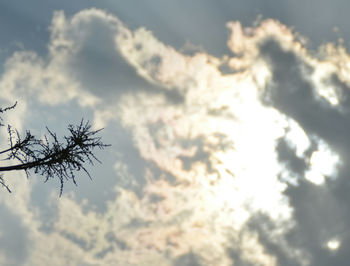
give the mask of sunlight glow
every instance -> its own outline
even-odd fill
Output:
[[[314,83],[318,94],[323,98],[328,101],[331,105],[335,106],[339,105],[340,101],[339,96],[336,89],[329,84],[326,83],[327,79],[329,80],[332,74],[334,74],[337,70],[334,66],[333,64],[324,62],[317,62],[317,67],[311,77],[311,79]]]
[[[321,142],[319,144],[319,150],[313,152],[309,161],[310,170],[305,173],[305,178],[316,185],[320,185],[324,184],[325,177],[330,176],[335,176],[337,173],[337,166],[339,162],[339,156],[331,151],[325,143]]]
[[[330,240],[327,243],[327,248],[331,251],[335,251],[339,249],[341,245],[341,241],[339,239],[335,238]]]
[[[287,140],[289,145],[290,145],[295,149],[296,153],[296,154],[299,158],[303,157],[304,152],[309,148],[311,144],[309,138],[305,132],[298,123],[293,120],[289,119],[288,124],[288,129],[286,135],[286,140]]]

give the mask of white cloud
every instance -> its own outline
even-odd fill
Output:
[[[172,260],[191,252],[198,255],[203,265],[231,265],[232,261],[227,255],[227,249],[232,248],[240,252],[244,260],[254,265],[278,265],[278,260],[262,243],[256,233],[247,231],[247,224],[254,215],[265,214],[277,228],[269,232],[274,243],[280,245],[286,257],[295,257],[296,263],[307,264],[308,254],[289,244],[283,237],[294,226],[293,209],[284,193],[288,185],[278,178],[284,168],[279,164],[276,152],[276,141],[287,134],[287,139],[294,148],[298,157],[307,158],[305,152],[310,146],[310,140],[301,126],[272,107],[267,107],[259,100],[264,88],[273,81],[271,66],[259,53],[259,45],[267,38],[275,38],[285,50],[292,52],[316,69],[310,80],[316,85],[322,83],[319,73],[331,75],[336,67],[340,68],[339,60],[347,56],[344,51],[339,55],[333,50],[327,53],[327,67],[303,49],[303,40],[285,26],[273,20],[264,21],[259,27],[243,29],[239,22],[227,24],[233,32],[227,44],[237,56],[230,59],[230,66],[238,72],[234,74],[222,74],[218,68],[225,59],[216,58],[203,52],[188,56],[160,42],[148,30],[140,29],[133,32],[112,15],[100,10],[83,10],[68,20],[62,11],[55,13],[50,30],[49,54],[44,59],[32,52],[18,52],[7,61],[0,83],[1,98],[10,102],[18,98],[22,103],[21,116],[16,114],[19,126],[25,118],[26,112],[36,105],[52,105],[58,108],[76,100],[81,107],[91,107],[94,112],[96,126],[104,126],[119,119],[128,131],[142,159],[161,169],[160,174],[147,167],[143,174],[146,181],[141,195],[137,196],[134,191],[116,187],[118,196],[107,203],[109,209],[104,213],[89,209],[83,202],[80,206],[73,194],[57,200],[58,216],[52,233],[39,230],[42,223],[38,210],[30,204],[31,186],[21,181],[14,184],[18,195],[13,203],[6,194],[0,198],[5,205],[15,209],[28,230],[32,241],[27,265],[76,265],[80,263],[95,265],[172,265]],[[157,87],[159,91],[133,90],[119,92],[117,102],[115,87],[111,88],[111,99],[102,95],[103,91],[93,90],[86,81],[88,72],[92,75],[91,79],[98,79],[98,73],[84,69],[92,60],[77,64],[85,56],[82,51],[91,45],[98,50],[105,44],[95,39],[98,31],[110,42],[107,53],[111,58],[117,53],[125,62],[118,66],[123,70],[130,66],[140,78]],[[337,160],[330,148],[320,145],[310,158],[311,170],[323,175],[333,175]],[[116,162],[115,169],[122,172],[123,178],[137,180],[128,171],[134,166]],[[169,91],[177,93],[184,100],[174,104],[169,98]],[[348,83],[347,72],[348,60],[344,62],[340,78]],[[333,104],[337,103],[334,94],[318,92]]]
[[[331,151],[327,144],[321,141],[319,144],[318,150],[313,152],[310,157],[309,163],[311,168],[305,173],[305,178],[311,182],[317,185],[322,185],[327,177],[332,177],[337,176],[337,168],[340,162],[339,156]]]

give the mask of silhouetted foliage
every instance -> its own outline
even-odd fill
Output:
[[[104,144],[96,134],[102,130],[92,130],[89,122],[82,120],[79,125],[68,125],[69,135],[63,137],[60,142],[56,134],[46,127],[48,134],[42,139],[38,139],[27,130],[25,136],[21,137],[18,131],[8,124],[7,127],[9,138],[9,148],[0,152],[0,154],[6,157],[2,160],[17,161],[17,164],[12,164],[5,166],[0,166],[0,172],[20,170],[24,170],[28,177],[31,171],[39,174],[45,177],[45,182],[51,178],[58,178],[60,182],[60,195],[62,195],[64,181],[71,180],[76,186],[75,172],[83,170],[91,180],[91,177],[84,165],[87,163],[93,165],[95,161],[100,162],[96,157],[92,151],[96,148],[102,149],[110,145]],[[11,191],[5,182],[3,175],[0,175],[0,184],[10,192]],[[0,114],[15,108],[18,102],[13,105],[4,109],[0,108]],[[2,117],[0,117],[0,126],[5,126]]]

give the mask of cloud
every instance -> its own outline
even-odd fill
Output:
[[[182,204],[178,204],[179,198],[171,199],[172,191],[178,191],[178,186],[156,181],[155,191],[165,190],[158,205],[172,206],[168,201],[177,203],[181,209],[188,205],[187,201],[192,202],[188,208],[191,214],[182,223],[188,236],[199,230],[206,235],[205,239],[196,237],[182,237],[183,255],[194,249],[204,265],[228,265],[229,261],[224,256],[228,243],[227,227],[231,228],[229,236],[236,238],[253,212],[265,212],[284,229],[291,216],[291,211],[282,193],[286,186],[278,180],[277,175],[279,167],[275,162],[274,142],[284,134],[284,117],[274,110],[265,108],[258,101],[259,89],[267,83],[270,75],[266,65],[261,62],[264,75],[258,72],[259,68],[249,68],[250,73],[257,75],[252,78],[245,73],[223,76],[218,69],[221,60],[204,54],[197,54],[193,56],[186,56],[157,42],[149,33],[140,30],[134,39],[145,35],[142,48],[130,49],[135,45],[129,45],[130,57],[136,67],[141,68],[138,72],[146,71],[146,76],[178,90],[184,97],[184,103],[180,105],[171,104],[163,95],[153,96],[142,93],[125,95],[120,102],[120,116],[124,124],[132,129],[134,139],[142,157],[155,163],[162,169],[171,173],[186,198]],[[254,251],[242,250],[248,254],[243,257],[255,264],[271,265],[275,262],[254,239],[254,235],[247,234],[247,241],[254,243]],[[192,162],[190,170],[185,168],[181,158],[194,156],[198,150],[204,151],[208,154],[207,163],[200,161]],[[213,241],[208,241],[206,231],[213,226],[214,231],[209,231],[209,235],[216,231]],[[205,252],[208,243],[215,252],[217,256],[209,256]],[[169,218],[180,211],[175,208],[165,212]],[[161,58],[156,64],[152,64],[152,58],[155,54]],[[153,187],[153,180],[146,187]],[[254,168],[248,167],[254,161]],[[275,212],[270,212],[272,205]],[[263,178],[258,178],[262,172]]]
[[[82,265],[326,265],[335,260],[345,261],[348,238],[346,231],[348,214],[346,207],[348,182],[346,161],[348,157],[347,133],[348,117],[348,55],[342,47],[325,45],[316,56],[305,48],[305,40],[286,26],[274,20],[267,20],[254,27],[243,28],[239,22],[228,23],[228,27],[232,32],[227,43],[233,54],[230,58],[218,58],[202,51],[189,56],[159,41],[152,33],[143,28],[132,31],[116,17],[102,10],[92,9],[82,11],[67,19],[63,12],[55,12],[50,29],[51,36],[46,57],[27,51],[15,53],[7,62],[0,81],[1,99],[9,103],[17,99],[24,103],[11,120],[18,126],[25,127],[33,112],[50,109],[57,116],[67,118],[71,109],[94,114],[94,125],[112,128],[107,134],[118,141],[110,154],[109,165],[101,173],[112,178],[102,187],[92,184],[92,189],[82,196],[72,190],[58,201],[49,191],[42,197],[35,198],[32,193],[39,190],[32,179],[29,185],[16,177],[13,182],[17,195],[13,201],[8,195],[1,195],[1,203],[22,219],[21,229],[25,238],[21,260],[26,265]],[[44,209],[58,210],[53,220],[44,217]],[[230,73],[220,71],[223,65],[231,67]],[[100,198],[100,205],[91,203],[91,198]],[[60,109],[69,110],[65,117]],[[105,190],[109,197],[101,196]]]
[[[68,21],[61,12],[56,14],[51,27],[52,35],[47,62],[33,54],[22,53],[15,55],[8,61],[7,70],[4,75],[4,84],[23,78],[28,88],[13,85],[11,95],[39,95],[39,101],[48,104],[53,98],[51,92],[43,96],[44,90],[58,91],[56,78],[70,85],[64,87],[69,98],[58,97],[53,103],[57,105],[64,101],[76,99],[84,106],[84,101],[94,107],[100,99],[84,87],[85,77],[92,75],[96,81],[99,75],[97,71],[84,72],[90,63],[74,64],[89,57],[84,54],[87,46],[98,44],[94,33],[101,32],[111,47],[99,47],[109,54],[117,54],[126,60],[123,64],[133,69],[133,73],[159,89],[128,90],[121,94],[118,107],[95,108],[113,114],[108,117],[121,119],[123,126],[130,129],[135,145],[144,161],[153,163],[162,171],[159,176],[149,167],[139,174],[145,176],[146,180],[142,194],[138,197],[134,192],[119,188],[116,203],[110,202],[106,213],[98,214],[91,210],[87,213],[72,199],[62,200],[58,207],[58,220],[53,226],[52,238],[58,243],[64,243],[69,254],[76,252],[85,253],[87,260],[111,262],[117,260],[124,265],[156,260],[163,261],[165,252],[170,253],[170,259],[180,258],[192,250],[202,264],[228,265],[231,261],[225,255],[228,244],[226,228],[231,228],[230,237],[236,238],[253,211],[268,212],[274,220],[287,222],[291,214],[281,193],[286,187],[277,180],[278,165],[258,164],[254,170],[247,166],[262,156],[274,158],[274,140],[283,134],[283,127],[273,132],[268,126],[255,140],[251,134],[262,126],[280,119],[274,110],[265,110],[257,100],[256,82],[240,74],[224,77],[218,69],[221,60],[206,54],[186,56],[156,40],[151,33],[141,29],[134,33],[124,28],[117,19],[101,11],[91,10],[79,13]],[[248,251],[243,248],[244,259],[270,266],[273,261],[258,242],[256,237],[248,234],[241,243],[253,241],[255,247]],[[258,181],[255,177],[259,171],[271,173],[271,178],[259,181],[260,190],[253,190],[250,183]],[[184,99],[181,103],[171,101],[166,91],[174,91]],[[261,124],[257,124],[249,112],[254,108],[261,114]],[[265,76],[256,77],[261,87],[268,78],[270,72],[265,68]],[[40,238],[48,238],[36,224],[33,234]],[[195,154],[199,156],[185,169],[185,158],[194,158]],[[270,191],[270,197],[266,198],[261,187]],[[42,77],[50,76],[44,88]],[[111,241],[108,235],[115,235],[118,241]],[[125,218],[115,220],[118,212]],[[130,259],[135,252],[140,253],[136,258]],[[270,212],[271,205],[275,206],[274,214]],[[237,167],[228,166],[235,160]],[[257,149],[253,157],[250,149]],[[266,136],[271,140],[268,148]],[[36,260],[38,255],[33,255],[32,260]],[[173,181],[169,180],[167,175],[172,176]],[[252,257],[255,249],[258,255]],[[77,70],[70,69],[73,64]],[[237,191],[236,195],[232,195],[232,191]],[[245,90],[238,90],[243,86]]]
[[[295,148],[290,144],[289,162],[296,162],[297,157],[302,166],[300,170],[302,182],[295,188],[289,187],[287,193],[294,209],[297,227],[298,229],[292,234],[294,240],[300,245],[301,239],[308,239],[305,248],[311,254],[310,261],[312,265],[323,265],[332,264],[331,252],[324,248],[325,243],[344,230],[344,219],[339,217],[348,212],[344,209],[327,206],[341,205],[348,200],[345,193],[340,192],[340,186],[344,186],[348,179],[346,165],[342,163],[347,161],[348,155],[346,145],[348,119],[346,114],[348,109],[347,98],[348,93],[347,78],[341,74],[347,71],[347,57],[342,47],[337,48],[331,45],[326,45],[321,49],[320,58],[315,58],[305,53],[305,50],[284,44],[285,40],[277,35],[263,40],[259,45],[259,56],[265,59],[270,64],[272,71],[271,83],[267,86],[263,94],[263,99],[266,105],[275,108],[295,121],[304,131],[312,144],[301,154],[296,154]],[[320,171],[329,174],[320,175],[315,172],[311,175],[317,159],[332,153],[339,159],[328,159],[322,163],[322,167],[328,168]],[[324,183],[324,177],[329,178],[325,187],[316,188],[308,184],[306,180],[319,185]],[[342,265],[345,254],[339,252],[335,260]],[[313,232],[309,231],[311,217],[318,217],[318,222],[313,223]],[[327,228],[331,233],[324,235],[322,228]],[[344,67],[333,59],[337,57]],[[307,212],[302,205],[310,207]],[[334,217],[331,221],[326,217]],[[336,79],[343,80],[338,83]]]

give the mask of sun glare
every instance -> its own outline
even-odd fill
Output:
[[[335,251],[339,249],[341,245],[341,243],[339,239],[335,238],[330,240],[329,240],[326,245],[327,245],[327,248],[331,251]]]
[[[319,144],[319,148],[317,151],[313,152],[309,161],[310,169],[305,175],[305,178],[311,182],[317,185],[322,185],[324,182],[326,177],[333,176],[337,175],[337,166],[339,163],[339,156],[331,151],[329,147],[325,143],[321,142]]]

